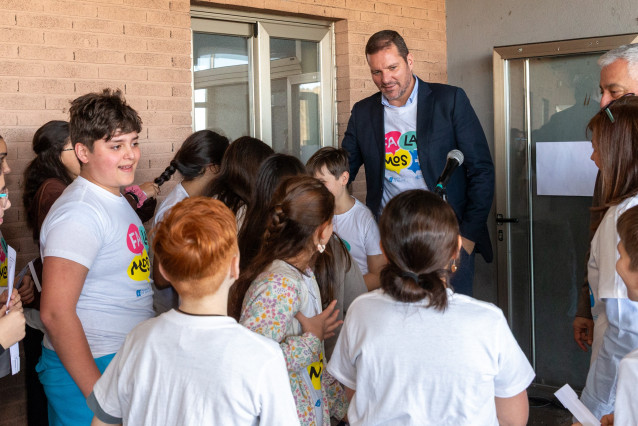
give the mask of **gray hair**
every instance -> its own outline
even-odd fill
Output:
[[[607,66],[620,59],[627,61],[629,74],[632,79],[638,80],[638,43],[634,43],[620,46],[603,54],[598,60],[598,65],[602,68]]]

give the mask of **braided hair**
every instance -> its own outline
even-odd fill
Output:
[[[244,271],[231,289],[229,300],[229,315],[239,318],[243,298],[254,279],[261,273],[275,260],[285,260],[293,258],[302,252],[313,250],[313,235],[320,226],[331,220],[334,209],[334,197],[318,179],[307,176],[294,176],[283,179],[274,194],[269,212],[269,217],[261,249],[257,255]]]
[[[153,182],[160,186],[170,179],[175,172],[178,170],[186,181],[192,180],[204,174],[206,167],[213,165],[220,166],[225,152],[229,145],[229,140],[225,137],[217,133],[210,130],[201,130],[190,135],[184,142],[171,161],[168,167]]]

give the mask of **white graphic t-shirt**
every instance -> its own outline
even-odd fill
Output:
[[[418,158],[417,139],[416,131],[418,80],[416,80],[415,86],[409,99],[404,106],[398,107],[392,106],[382,97],[382,102],[384,106],[385,152],[385,169],[383,193],[380,210],[396,195],[409,189],[428,189],[423,177]]]
[[[88,272],[76,306],[76,310],[94,358],[118,352],[128,333],[139,323],[153,316],[149,258],[147,236],[141,221],[123,196],[113,194],[79,176],[54,203],[43,224],[40,236],[41,258],[50,256],[64,258],[85,266]],[[55,350],[46,334],[43,346]]]
[[[370,210],[360,201],[355,199],[355,204],[347,212],[333,217],[333,230],[341,239],[353,258],[357,263],[363,275],[368,272],[367,256],[372,256],[382,254],[380,247],[380,236],[378,226]]]

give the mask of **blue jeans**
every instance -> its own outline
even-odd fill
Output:
[[[456,273],[452,274],[450,282],[455,293],[471,296],[473,295],[473,280],[474,272],[475,250],[472,254],[468,254],[463,247],[461,247],[459,259],[456,260],[457,269]]]
[[[86,399],[63,365],[56,352],[43,347],[41,356],[36,369],[48,400],[48,407],[49,425],[56,426],[85,426],[91,423],[93,414],[86,403]],[[95,359],[96,365],[102,374],[115,354],[110,354],[99,358]]]

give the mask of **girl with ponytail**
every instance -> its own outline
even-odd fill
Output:
[[[161,203],[155,215],[153,225],[156,226],[173,206],[186,198],[203,195],[206,189],[216,177],[219,172],[223,156],[229,145],[229,139],[211,130],[201,130],[192,134],[185,140],[169,165],[161,175],[155,179],[154,183],[158,188],[171,178],[177,170],[182,176],[183,180],[177,184]],[[160,272],[157,262],[153,262],[154,296],[154,310],[159,314],[177,306],[177,294]]]
[[[528,415],[527,388],[534,376],[532,368],[514,338],[500,309],[492,305],[464,295],[455,294],[448,284],[450,269],[454,270],[461,243],[458,225],[453,209],[433,193],[422,190],[410,190],[397,195],[386,205],[379,222],[382,250],[388,262],[380,274],[381,288],[359,297],[351,304],[328,368],[329,373],[346,387],[347,394],[352,398],[348,412],[348,419],[352,425],[396,424],[411,425],[436,424],[525,425]]]
[[[290,383],[301,425],[330,426],[330,418],[343,419],[346,409],[345,395],[342,388],[324,369],[323,340],[331,336],[341,321],[337,321],[336,300],[332,301],[323,312],[320,291],[312,269],[317,256],[323,256],[325,248],[332,234],[332,217],[334,206],[334,198],[321,182],[308,176],[294,176],[283,179],[273,195],[266,232],[259,252],[235,285],[242,295],[248,289],[243,298],[240,321],[242,325],[279,343],[287,364]]]
[[[177,170],[182,175],[183,181],[177,184],[160,205],[155,216],[154,225],[160,222],[167,210],[185,198],[203,195],[207,187],[219,172],[223,156],[229,145],[229,139],[210,130],[201,130],[192,134],[185,140],[169,165],[161,175],[154,180],[155,185],[161,186],[170,179]]]

